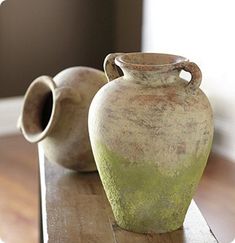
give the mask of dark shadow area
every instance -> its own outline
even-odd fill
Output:
[[[45,129],[51,117],[52,110],[53,106],[53,99],[52,92],[49,92],[45,97],[44,101],[43,101],[41,114],[40,119],[41,117],[41,125],[42,131]]]

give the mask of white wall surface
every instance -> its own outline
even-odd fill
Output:
[[[184,56],[197,63],[201,68],[203,75],[203,79],[201,88],[208,96],[213,108],[215,117],[215,135],[213,149],[218,152],[234,161],[235,161],[235,11],[235,1],[231,0],[216,0],[212,1],[206,0],[145,0],[144,5],[143,42],[142,50],[146,52],[159,52],[177,54]]]

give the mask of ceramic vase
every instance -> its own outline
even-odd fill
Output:
[[[141,233],[160,233],[174,231],[182,226],[188,208],[206,164],[211,147],[213,134],[213,125],[212,110],[208,99],[199,87],[201,82],[201,71],[197,65],[183,57],[174,55],[151,53],[130,53],[128,54],[111,54],[106,57],[104,67],[107,77],[111,81],[102,87],[95,96],[91,104],[89,112],[89,132],[93,151],[98,170],[106,193],[114,214],[117,224],[123,229]],[[181,69],[191,73],[191,80],[188,82],[180,77]],[[121,67],[123,74],[116,67]]]
[[[73,67],[62,71],[53,78],[46,76],[42,76],[33,81],[29,87],[25,95],[22,113],[19,120],[19,126],[24,136],[29,142],[36,143],[40,143],[43,148],[45,155],[50,161],[55,162],[67,168],[79,171],[95,171],[96,167],[91,149],[88,133],[88,128],[87,124],[88,116],[88,110],[92,99],[95,94],[107,81],[105,74],[101,71],[92,68],[84,67]]]

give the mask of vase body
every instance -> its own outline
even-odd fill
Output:
[[[187,210],[205,167],[211,147],[213,135],[213,122],[211,106],[206,96],[199,88],[201,77],[200,69],[193,63],[182,57],[164,54],[128,53],[130,54],[112,54],[107,57],[104,66],[109,80],[115,79],[101,88],[95,96],[91,104],[89,112],[89,132],[93,151],[98,170],[106,193],[118,225],[123,228],[131,231],[143,233],[161,233],[175,230],[182,226]],[[179,73],[183,69],[192,73],[192,80],[188,82],[180,78]],[[122,70],[124,75],[120,77],[113,60]]]
[[[88,133],[88,128],[87,124],[88,116],[88,110],[92,99],[95,94],[107,81],[105,74],[101,71],[92,68],[84,67],[73,67],[65,70],[56,75],[53,79],[47,76],[42,76],[33,81],[26,92],[21,116],[19,121],[21,130],[26,139],[30,142],[39,142],[43,148],[45,155],[50,161],[55,162],[67,168],[79,171],[95,171],[96,167],[91,149]]]

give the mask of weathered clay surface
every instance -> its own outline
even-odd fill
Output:
[[[95,171],[96,167],[90,145],[87,122],[88,118],[88,110],[92,99],[95,94],[107,81],[104,73],[96,69],[85,67],[74,67],[65,70],[56,75],[53,79],[47,76],[43,76],[38,78],[31,84],[26,93],[21,119],[21,129],[26,139],[31,142],[40,142],[44,149],[45,155],[49,160],[60,164],[65,167],[79,171]]]
[[[116,63],[123,69],[124,76],[116,79],[102,87],[93,99],[89,113],[89,130],[92,147],[98,169],[108,198],[111,204],[118,225],[129,230],[139,232],[165,232],[174,230],[182,226],[186,212],[204,169],[211,147],[213,132],[212,110],[207,98],[199,88],[200,82],[200,73],[197,67],[182,57],[161,55],[155,54],[156,58],[143,57],[141,53],[128,55],[120,55],[116,58]],[[183,64],[192,72],[193,82],[188,83],[178,76]],[[111,58],[106,59],[107,77],[113,77],[117,74]],[[117,60],[121,57],[126,60],[124,64]]]

